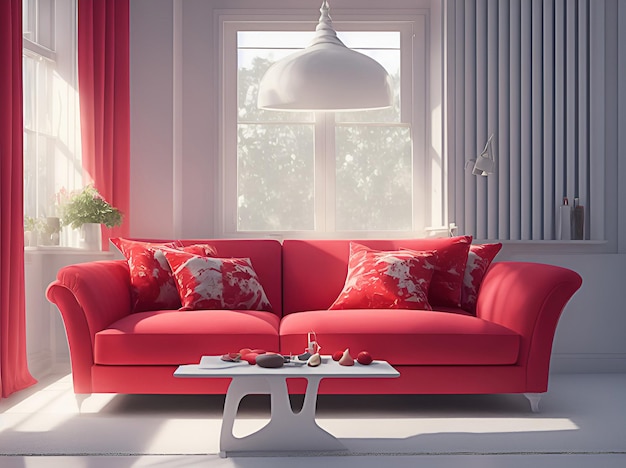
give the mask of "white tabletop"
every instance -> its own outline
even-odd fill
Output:
[[[383,377],[387,378],[394,377],[399,377],[400,373],[385,361],[374,360],[370,365],[362,365],[355,361],[354,366],[341,366],[329,356],[322,356],[322,364],[316,367],[308,367],[304,361],[299,362],[295,359],[279,368],[264,368],[257,365],[251,365],[244,361],[235,363],[222,361],[219,356],[203,356],[200,364],[179,366],[174,373],[174,377],[204,377],[208,378],[212,377],[265,376],[304,377],[323,377],[346,378]]]

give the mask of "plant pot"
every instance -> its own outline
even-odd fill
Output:
[[[58,246],[60,243],[60,234],[61,227],[60,222],[60,218],[56,217],[46,217],[46,227],[45,231],[46,243],[48,245]]]
[[[85,223],[80,227],[79,246],[80,248],[90,250],[95,250],[99,251],[102,250],[102,239],[101,224],[97,223]]]
[[[36,231],[34,234],[33,231],[27,230],[28,231],[24,231],[24,246],[27,247],[36,245],[36,241],[33,241],[33,238],[36,238]]]

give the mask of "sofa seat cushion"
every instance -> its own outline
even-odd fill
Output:
[[[437,311],[374,309],[355,309],[351,310],[326,310],[293,313],[283,318],[280,327],[281,353],[301,354],[306,346],[307,332],[315,330],[322,354],[330,355],[337,351],[349,348],[353,358],[362,350],[368,350],[373,358],[385,360],[394,365],[510,365],[517,362],[521,337],[511,330],[499,325],[470,315],[460,310],[456,313]]]
[[[181,311],[161,310],[135,313],[121,319],[96,334],[94,347],[95,363],[105,365],[172,365],[198,363],[202,355],[219,355],[246,347],[278,352],[279,341],[278,337],[279,317],[272,313],[263,311],[214,310]]]

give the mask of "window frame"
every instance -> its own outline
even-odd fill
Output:
[[[218,192],[220,197],[216,232],[223,237],[270,237],[286,238],[361,237],[404,237],[422,235],[428,226],[443,224],[445,204],[438,196],[424,204],[424,194],[442,193],[443,175],[441,163],[433,170],[432,157],[431,106],[430,75],[431,71],[430,10],[424,8],[383,14],[379,11],[353,13],[346,10],[332,11],[333,23],[338,31],[360,30],[401,31],[401,125],[409,125],[413,146],[413,164],[412,229],[408,231],[335,231],[333,224],[335,203],[333,181],[325,176],[334,170],[335,152],[326,151],[320,156],[322,142],[319,138],[323,133],[334,135],[333,115],[322,117],[321,113],[316,113],[315,172],[315,229],[308,231],[237,231],[237,143],[236,139],[237,119],[237,85],[236,81],[237,65],[237,31],[254,30],[290,30],[313,31],[318,19],[311,20],[311,15],[284,11],[270,16],[253,12],[230,11],[219,14],[219,62],[222,66],[219,78],[220,103],[219,160],[220,188]],[[423,188],[421,194],[415,187]]]

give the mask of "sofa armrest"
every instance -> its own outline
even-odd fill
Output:
[[[57,279],[48,286],[46,293],[48,300],[56,305],[61,313],[66,331],[70,353],[75,393],[91,393],[91,367],[94,363],[93,348],[95,334],[131,312],[130,285],[130,277],[127,262],[122,260],[90,262],[67,266],[60,269],[57,275]]]
[[[522,262],[499,262],[491,265],[480,288],[477,301],[477,317],[505,326],[521,335],[520,353],[517,364],[527,367],[527,383],[528,391],[542,392],[547,390],[547,381],[553,340],[557,324],[564,307],[582,283],[582,278],[574,271],[564,268],[546,264]]]

